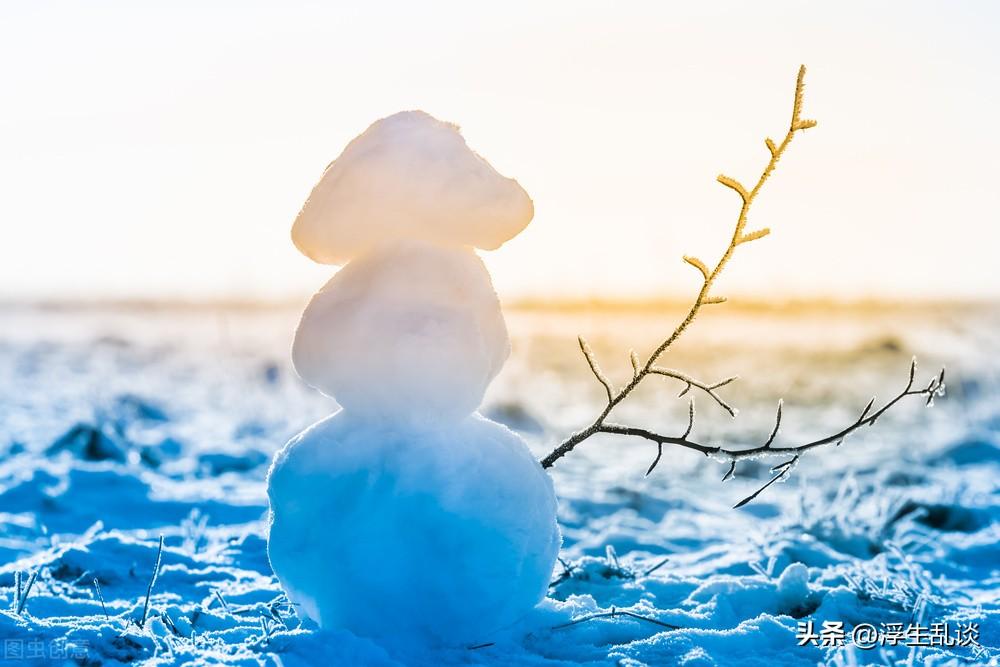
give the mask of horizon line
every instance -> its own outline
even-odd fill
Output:
[[[102,297],[67,299],[41,298],[0,298],[0,309],[84,311],[103,310],[212,310],[261,311],[303,308],[311,297],[290,297],[242,299],[219,297],[196,299],[177,297],[143,297],[125,298]],[[939,296],[925,297],[846,297],[792,298],[772,300],[751,297],[731,299],[726,304],[729,310],[752,311],[867,310],[906,310],[936,308],[970,309],[981,308],[1000,308],[1000,297],[967,297],[945,298]],[[691,306],[691,299],[671,296],[629,298],[599,297],[518,297],[500,300],[504,310],[535,312],[541,311],[560,312],[613,311],[642,312],[661,310],[682,310]]]

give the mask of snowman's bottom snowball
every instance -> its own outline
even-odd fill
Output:
[[[560,543],[552,483],[520,437],[503,426],[475,414],[459,422],[415,430],[403,426],[363,421],[342,410],[296,436],[277,454],[268,479],[271,514],[268,553],[273,568],[287,594],[300,611],[326,628],[345,628],[363,636],[415,641],[472,642],[517,621],[545,596]]]

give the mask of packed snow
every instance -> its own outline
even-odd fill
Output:
[[[544,603],[510,628],[461,646],[435,647],[365,638],[345,629],[321,630],[285,597],[267,559],[265,474],[277,447],[336,406],[296,378],[287,356],[299,309],[3,309],[0,326],[0,660],[5,664],[398,665],[737,665],[989,665],[1000,655],[1000,366],[1000,313],[986,308],[863,308],[825,311],[742,310],[738,300],[699,319],[671,355],[670,364],[708,379],[740,373],[725,395],[742,410],[736,421],[706,401],[700,401],[695,434],[736,442],[768,435],[777,397],[786,397],[783,440],[825,433],[855,418],[874,392],[885,398],[903,386],[911,352],[919,355],[922,378],[947,362],[950,393],[931,410],[908,402],[839,447],[820,449],[803,458],[793,477],[738,511],[731,506],[767,478],[767,464],[753,462],[723,485],[725,466],[694,453],[672,451],[648,478],[643,474],[656,451],[649,444],[610,436],[591,440],[551,469],[564,539]],[[649,349],[681,314],[677,310],[576,312],[507,310],[513,353],[484,398],[483,413],[524,436],[537,458],[596,413],[603,398],[576,346],[576,334],[586,334],[609,375],[618,380],[630,372],[627,349]],[[980,647],[797,646],[799,622],[900,623],[978,623]],[[650,384],[618,418],[670,431],[684,429],[686,406],[675,383]],[[161,535],[165,544],[143,626],[139,626]],[[435,576],[447,576],[450,555],[441,551]],[[332,562],[314,576],[337,578]],[[18,614],[15,580],[20,571],[22,598]]]
[[[503,176],[468,147],[457,126],[436,119],[421,111],[406,111],[379,120],[351,142],[327,168],[296,219],[292,233],[294,244],[306,255],[321,263],[341,264],[387,241],[410,238],[493,250],[520,232],[530,221],[534,212],[532,201],[516,181]]]
[[[347,264],[313,297],[303,314],[293,343],[293,363],[300,377],[354,413],[383,418],[423,421],[465,417],[479,407],[489,382],[496,376],[509,354],[510,344],[498,299],[482,261],[469,249],[437,246],[421,241],[396,241]]]

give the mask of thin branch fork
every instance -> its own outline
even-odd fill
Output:
[[[700,382],[685,374],[675,370],[654,366],[649,370],[649,374],[658,375],[675,379],[683,382],[687,385],[677,396],[682,397],[688,393],[693,387],[701,390],[711,397],[717,404],[728,412],[731,416],[735,418],[739,411],[719,396],[715,390],[727,385],[739,379],[738,376],[729,377],[710,385]]]
[[[609,414],[620,403],[653,371],[659,358],[688,328],[703,306],[724,303],[725,297],[710,294],[712,286],[733,255],[738,246],[765,237],[769,232],[768,228],[745,233],[748,215],[753,202],[797,132],[815,126],[816,121],[800,119],[804,87],[805,66],[799,68],[796,84],[792,116],[789,128],[779,145],[769,138],[764,141],[770,153],[770,158],[754,186],[749,190],[735,179],[721,174],[716,180],[741,195],[742,204],[729,245],[712,269],[696,257],[684,256],[684,261],[698,270],[702,277],[702,285],[686,316],[674,330],[649,356],[644,364],[639,364],[636,356],[632,355],[633,376],[629,383],[616,391],[598,364],[591,350],[584,339],[580,338],[580,347],[592,372],[605,389],[608,401],[601,412],[589,426],[571,435],[540,462],[547,469],[579,444],[602,430]]]

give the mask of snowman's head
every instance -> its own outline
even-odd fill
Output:
[[[517,181],[500,175],[487,161],[469,148],[456,125],[442,122],[421,111],[406,111],[381,119],[348,144],[342,154],[327,167],[293,224],[292,239],[300,251],[319,263],[342,264],[387,242],[403,239],[416,239],[439,243],[494,249],[520,232],[533,218],[533,203]]]

